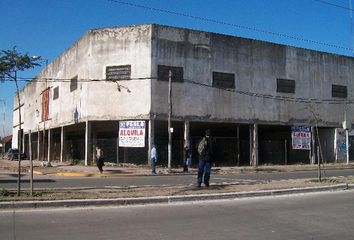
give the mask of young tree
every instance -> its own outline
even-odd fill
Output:
[[[36,67],[36,66],[40,66],[41,57],[31,57],[27,54],[22,54],[18,52],[16,47],[12,47],[14,48],[10,50],[1,50],[0,55],[0,79],[2,82],[6,80],[14,81],[16,86],[18,104],[19,108],[19,133],[20,133],[18,138],[19,142],[19,146],[18,165],[18,172],[17,191],[17,195],[20,196],[21,169],[21,128],[21,112],[20,107],[21,105],[19,93],[19,89],[17,79],[17,72]]]

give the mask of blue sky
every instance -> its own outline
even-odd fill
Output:
[[[90,29],[97,28],[155,23],[220,33],[289,45],[348,56],[353,56],[354,40],[354,29],[352,17],[354,12],[350,10],[351,0],[121,0],[0,0],[1,19],[0,24],[0,50],[8,50],[17,45],[18,51],[32,55],[41,56],[51,62]],[[14,82],[6,81],[0,84],[0,98],[6,101],[6,134],[12,134],[12,117],[13,99],[16,90]],[[18,73],[18,77],[34,77],[43,67],[32,70]],[[0,122],[2,127],[3,103],[0,99]],[[23,87],[26,84],[22,82],[19,86]],[[3,132],[1,127],[0,136]]]

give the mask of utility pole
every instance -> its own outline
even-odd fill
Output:
[[[21,196],[20,195],[21,186],[20,188],[21,183],[21,161],[22,143],[22,131],[21,120],[22,122],[21,115],[21,105],[19,89],[17,79],[17,70],[15,70],[14,73],[14,80],[16,85],[17,97],[18,103],[19,121],[18,140],[18,173],[17,192],[17,196]]]
[[[168,116],[168,154],[168,169],[171,170],[171,166],[172,150],[172,139],[171,124],[172,106],[172,72],[173,71],[169,70],[169,85],[168,102],[169,107]]]
[[[29,149],[30,165],[30,195],[33,196],[33,167],[32,150],[32,133],[30,129],[29,132]]]
[[[5,156],[5,138],[4,140],[5,134],[5,119],[6,107],[6,103],[5,99],[0,99],[1,102],[2,100],[3,104],[3,124],[2,128],[4,129],[2,129],[3,133],[2,139],[3,145],[3,156]]]
[[[49,109],[49,92],[47,78],[45,78],[45,88],[42,92],[41,95],[42,95],[42,112],[43,130],[42,138],[43,144],[42,142],[43,147],[42,154],[42,161],[45,161],[46,151],[46,133],[45,124],[48,119],[47,120]],[[31,57],[34,59],[38,59],[41,62],[45,62],[46,66],[47,69],[48,65],[48,59],[41,59],[41,57],[35,56]],[[43,98],[45,100],[45,104],[43,107]],[[38,139],[39,137],[39,125],[38,127]],[[47,159],[48,163],[50,160],[51,159]],[[38,159],[40,159],[39,157],[38,155]],[[44,110],[45,108],[45,111],[43,111]]]

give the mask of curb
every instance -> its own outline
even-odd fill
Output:
[[[33,208],[65,207],[82,207],[105,206],[121,206],[136,205],[159,204],[163,203],[165,204],[183,202],[199,201],[236,199],[256,197],[273,196],[279,196],[284,195],[306,193],[321,192],[340,191],[354,189],[354,184],[337,184],[339,185],[317,187],[297,188],[290,189],[268,190],[261,191],[241,192],[210,194],[187,195],[169,196],[146,197],[134,198],[125,198],[103,199],[82,199],[66,200],[44,201],[22,201],[0,202],[0,209],[10,209]]]
[[[135,176],[150,176],[147,174],[145,175],[143,174],[122,173],[92,173],[74,172],[61,172],[57,173],[49,173],[44,175],[52,176],[56,176],[73,177],[118,177]]]
[[[107,172],[99,173],[77,172],[65,172],[49,173],[45,173],[37,171],[33,172],[38,175],[58,176],[71,177],[116,177],[135,176],[162,176],[181,175],[194,175],[197,173],[159,173],[155,175],[153,175],[150,173],[111,173]]]
[[[40,175],[56,176],[73,177],[108,177],[131,176],[151,176],[150,170],[147,170],[146,173],[133,173],[135,172],[127,173],[122,172],[120,173],[113,173],[105,172],[101,174],[97,172],[73,171],[64,172],[48,172],[35,170],[33,174]],[[241,174],[245,173],[276,172],[302,172],[318,170],[316,168],[296,169],[291,170],[277,169],[254,168],[252,169],[242,169],[242,168],[230,172],[220,173],[214,169],[212,170],[214,174]],[[161,171],[157,176],[174,175],[192,175],[197,173],[197,171],[191,171],[187,173],[175,171],[176,172],[167,172]],[[349,167],[342,167],[338,168],[334,167],[330,167],[322,169],[324,171],[353,169],[350,165]]]
[[[105,177],[124,176],[144,176],[140,174],[122,173],[97,173],[79,172],[60,172],[46,173],[38,171],[34,171],[34,174],[39,175],[55,176],[74,177]]]
[[[38,175],[45,175],[45,174],[39,171],[35,171],[34,169],[33,174]]]

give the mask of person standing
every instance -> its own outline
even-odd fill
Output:
[[[198,167],[197,186],[201,188],[202,181],[204,181],[205,186],[209,188],[210,183],[209,183],[213,158],[213,146],[211,138],[211,133],[209,129],[205,131],[205,135],[201,140],[198,145],[198,149],[199,158]]]
[[[187,145],[184,150],[185,158],[184,156],[184,161],[183,172],[187,173],[188,171],[188,169],[191,165],[191,150]]]
[[[157,156],[157,150],[155,145],[153,145],[151,151],[151,166],[152,174],[156,174],[156,170]]]
[[[96,163],[98,168],[101,174],[103,171],[104,161],[103,154],[103,150],[99,147],[97,145],[96,150]]]

